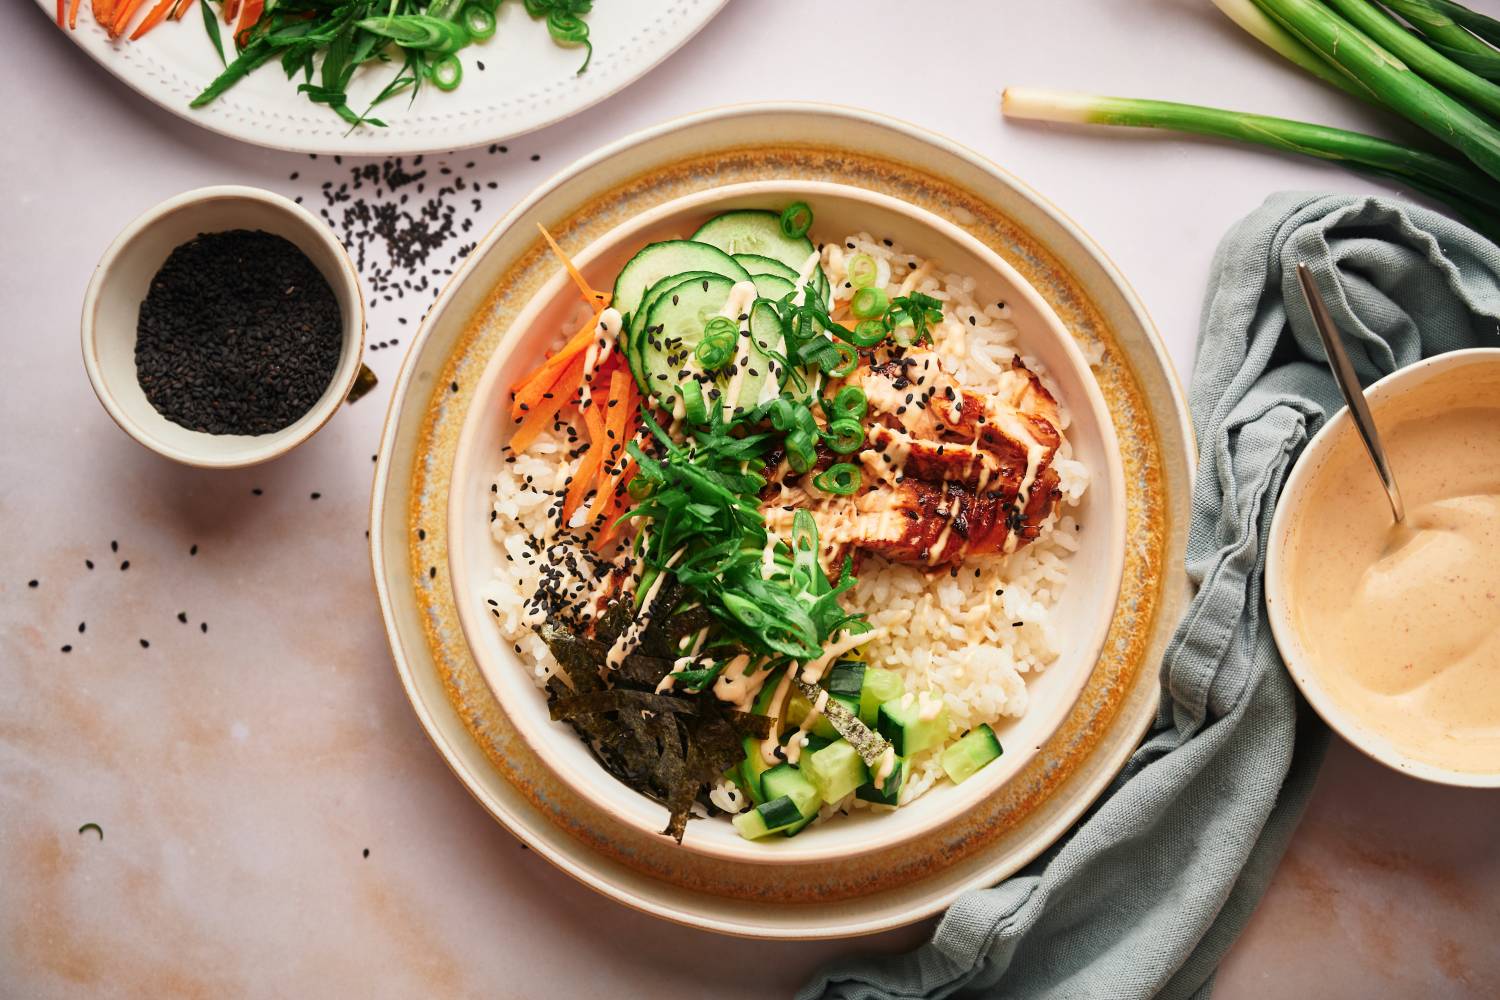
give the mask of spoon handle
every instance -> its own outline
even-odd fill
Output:
[[[1404,507],[1398,487],[1381,443],[1361,385],[1350,361],[1335,323],[1309,269],[1303,263],[1297,263],[1297,275],[1304,295],[1326,353],[1333,376],[1348,406],[1351,417],[1385,489],[1395,521],[1400,524],[1404,519]]]

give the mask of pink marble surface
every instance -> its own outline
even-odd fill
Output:
[[[211,474],[168,465],[124,438],[93,400],[77,356],[77,310],[92,263],[115,232],[142,209],[186,187],[233,180],[317,199],[320,181],[345,178],[349,166],[250,149],[198,132],[130,94],[72,49],[29,2],[0,7],[0,83],[12,109],[0,155],[9,192],[0,205],[0,295],[8,308],[0,355],[0,686],[0,997],[615,996],[787,995],[820,962],[839,953],[910,947],[929,926],[863,941],[768,945],[683,930],[603,901],[531,855],[471,801],[427,742],[397,685],[373,597],[364,534],[371,464],[386,392],[350,407],[304,449],[263,469]],[[474,217],[485,225],[523,192],[592,146],[672,115],[723,102],[806,97],[867,105],[939,129],[1001,161],[1071,212],[1132,278],[1186,372],[1210,253],[1223,230],[1273,189],[1369,187],[1333,169],[1156,136],[1116,141],[997,122],[997,89],[1016,82],[1217,102],[1358,125],[1358,113],[1244,43],[1204,4],[1175,1],[972,5],[940,22],[910,17],[911,5],[878,0],[860,7],[870,56],[900,67],[925,51],[919,87],[906,75],[854,80],[841,65],[780,53],[798,72],[726,72],[741,45],[775,52],[784,34],[766,8],[795,12],[806,38],[836,38],[849,29],[845,5],[740,0],[694,42],[631,90],[468,171],[495,185]],[[1336,743],[1308,813],[1266,899],[1220,973],[1219,998],[1500,996],[1500,796],[1426,786],[1388,772]],[[389,385],[423,302],[411,298],[373,311],[369,341],[398,341],[367,359]],[[463,170],[473,153],[441,160]]]

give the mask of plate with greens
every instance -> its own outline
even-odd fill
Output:
[[[1090,674],[1112,619],[1125,554],[1121,451],[1088,358],[1039,296],[1006,263],[941,219],[896,200],[842,185],[787,181],[727,188],[666,205],[569,257],[542,231],[558,271],[492,358],[460,437],[449,516],[450,557],[460,618],[485,677],[540,757],[604,811],[701,853],[739,859],[844,856],[919,837],[971,807],[1025,767],[1066,715]]]
[[[568,117],[627,86],[683,44],[718,12],[724,0],[238,0],[37,0],[81,48],[130,87],[173,113],[211,130],[256,145],[311,153],[387,155],[456,149],[504,140]]]

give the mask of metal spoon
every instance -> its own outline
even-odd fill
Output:
[[[1297,263],[1297,274],[1304,296],[1325,349],[1331,371],[1349,409],[1351,417],[1385,489],[1395,521],[1399,524],[1404,520],[1404,505],[1359,381],[1342,343],[1341,337],[1325,302],[1315,284],[1312,273],[1305,264]]]

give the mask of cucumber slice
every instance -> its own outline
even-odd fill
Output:
[[[782,832],[787,836],[795,835],[816,817],[821,802],[816,789],[808,778],[795,766],[788,764],[780,764],[766,772],[762,779],[765,792],[769,800],[786,794],[796,804],[801,814],[801,819],[783,828]]]
[[[941,757],[941,767],[955,784],[960,783],[1003,754],[1003,749],[998,739],[988,724],[981,724],[945,749]]]
[[[947,708],[938,700],[936,712],[932,710],[932,697],[924,692],[921,697],[907,696],[880,704],[877,716],[876,726],[880,734],[891,742],[898,756],[909,757],[941,744],[947,736]]]
[[[870,772],[853,746],[842,739],[831,743],[806,757],[802,769],[824,802],[837,802],[870,780]]]
[[[771,357],[771,353],[781,354],[785,348],[784,334],[780,316],[769,301],[758,299],[750,312],[749,336],[743,339],[744,348],[735,362],[745,367],[745,374],[736,376],[740,387],[735,399],[735,404],[739,412],[746,412],[775,397],[782,387],[785,374],[782,364]],[[737,379],[732,377],[731,384]]]
[[[752,277],[759,275],[768,275],[780,277],[794,284],[800,274],[797,270],[778,260],[758,254],[733,254],[733,259],[747,270]]]
[[[688,271],[670,275],[656,282],[642,295],[639,306],[630,314],[629,325],[625,334],[626,356],[639,384],[644,388],[644,375],[640,363],[640,329],[645,326],[645,320],[650,309],[661,296],[672,288],[689,280],[719,276],[717,271]]]
[[[906,759],[898,758],[890,774],[882,784],[881,788],[876,788],[872,780],[856,789],[856,797],[862,800],[882,805],[895,806],[899,804],[899,797],[908,773],[908,767]]]
[[[895,672],[875,667],[867,667],[863,676],[863,685],[860,691],[858,713],[861,720],[871,727],[876,726],[878,709],[882,703],[900,699],[904,691],[900,675]]]
[[[651,308],[638,338],[639,365],[643,391],[648,392],[667,410],[672,410],[675,396],[674,386],[688,378],[706,379],[694,352],[702,337],[705,323],[721,313],[735,282],[727,277],[716,275],[710,277],[692,278],[671,287],[660,294]],[[705,393],[711,405],[717,394]]]
[[[758,296],[778,303],[795,290],[794,281],[775,275],[767,274],[751,275],[751,281],[755,284]]]
[[[787,237],[781,230],[779,213],[765,210],[738,210],[722,214],[708,221],[693,234],[692,239],[716,246],[732,255],[754,255],[773,259],[793,269],[793,281],[817,248],[808,237]],[[820,265],[815,268],[812,281],[823,302],[828,302],[829,284]]]
[[[737,280],[749,280],[749,273],[727,253],[712,245],[690,240],[670,240],[650,244],[640,250],[624,265],[616,279],[610,304],[623,314],[634,315],[641,304],[646,291],[666,277],[689,272],[705,271]]]

